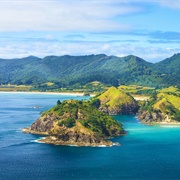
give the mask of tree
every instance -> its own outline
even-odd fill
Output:
[[[57,105],[60,105],[61,103],[61,101],[59,99],[57,102]]]

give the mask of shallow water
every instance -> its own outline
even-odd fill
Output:
[[[0,179],[6,180],[23,179],[43,180],[58,179],[110,179],[156,179],[158,180],[165,179],[169,180],[174,179],[180,179],[180,126],[148,126],[142,125],[136,117],[132,116],[114,116],[114,118],[123,123],[124,127],[127,132],[127,135],[111,139],[115,142],[119,142],[122,146],[104,147],[85,147],[59,146],[49,145],[35,142],[38,139],[43,137],[41,136],[21,133],[21,128],[30,126],[40,115],[39,113],[51,107],[56,104],[57,100],[89,98],[90,97],[84,97],[60,95],[30,94],[0,93]]]

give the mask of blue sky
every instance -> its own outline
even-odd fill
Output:
[[[180,17],[180,0],[125,0],[73,0],[13,0],[8,0],[4,1],[0,1],[0,58],[19,58],[31,55],[42,57],[50,55],[80,55],[99,54],[103,53],[108,55],[125,56],[131,54],[138,56],[150,62],[157,62],[180,52],[180,25],[179,21]]]

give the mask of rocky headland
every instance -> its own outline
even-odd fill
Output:
[[[151,113],[147,111],[139,111],[138,115],[138,119],[141,120],[142,123],[145,124],[151,125],[155,124],[159,124],[180,125],[180,122],[171,117],[167,114],[160,112],[151,112]]]
[[[56,106],[47,111],[43,113],[41,117],[36,120],[29,128],[23,129],[24,133],[40,134],[46,137],[39,141],[50,144],[61,145],[89,146],[111,146],[119,143],[114,143],[108,139],[111,137],[118,136],[125,134],[125,132],[122,127],[122,124],[118,122],[111,117],[95,108],[89,101],[83,101],[67,100],[69,101],[58,102]]]
[[[138,117],[141,121],[143,123],[151,125],[155,124],[159,124],[180,125],[180,99],[179,94],[173,93],[160,93],[156,94],[156,92],[150,99],[149,101],[145,101],[142,105],[138,113]]]

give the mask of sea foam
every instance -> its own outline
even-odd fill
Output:
[[[159,127],[168,128],[178,128],[179,127],[180,129],[180,126],[174,125],[162,125]]]
[[[41,138],[34,140],[29,141],[31,142],[40,143],[45,143],[40,141],[41,140],[42,140],[46,138],[47,137],[41,137]]]

